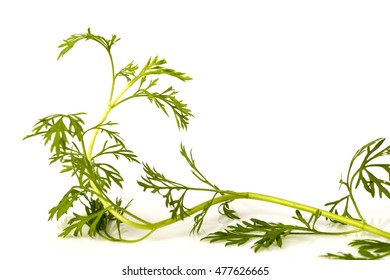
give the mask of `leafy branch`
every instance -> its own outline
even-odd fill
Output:
[[[61,58],[69,51],[75,46],[75,44],[81,40],[92,40],[99,43],[101,45],[109,52],[114,44],[120,40],[116,35],[111,35],[111,39],[107,39],[101,36],[92,34],[90,29],[89,27],[87,33],[81,34],[75,34],[70,36],[69,38],[65,39],[63,44],[59,45],[59,49],[60,47],[62,49],[57,59]]]
[[[94,238],[98,236],[111,241],[138,242],[145,239],[157,230],[193,216],[193,225],[189,233],[199,234],[209,213],[216,206],[216,214],[238,221],[222,230],[207,234],[201,239],[211,242],[223,242],[226,246],[241,245],[251,242],[253,250],[257,252],[273,246],[281,247],[289,236],[314,235],[346,235],[364,231],[377,238],[361,239],[353,241],[348,245],[357,249],[357,256],[350,253],[326,253],[325,257],[336,259],[380,259],[390,255],[390,233],[367,223],[354,193],[361,189],[370,194],[370,197],[390,198],[390,165],[388,161],[390,146],[384,145],[385,139],[379,138],[366,144],[355,153],[350,163],[346,177],[340,179],[340,189],[345,192],[339,198],[324,205],[330,210],[322,209],[281,198],[259,193],[225,190],[209,180],[197,165],[192,152],[181,145],[180,153],[193,175],[198,181],[199,186],[188,185],[169,178],[147,163],[141,161],[133,150],[129,149],[119,132],[115,130],[116,123],[108,119],[110,114],[117,106],[137,98],[146,98],[167,116],[173,115],[179,130],[186,130],[193,115],[187,104],[178,98],[178,92],[171,86],[163,90],[158,89],[159,80],[166,77],[184,81],[192,80],[183,72],[177,71],[167,66],[167,61],[156,56],[149,58],[142,68],[132,60],[119,71],[115,71],[112,48],[120,39],[115,34],[108,38],[93,34],[89,28],[86,33],[71,35],[60,44],[59,59],[69,52],[79,41],[94,41],[103,47],[108,55],[111,66],[111,88],[106,109],[97,123],[87,128],[82,117],[85,113],[67,114],[54,114],[38,120],[24,140],[37,136],[42,137],[44,145],[50,145],[49,163],[62,165],[60,173],[67,174],[75,180],[56,205],[49,210],[49,220],[71,216],[67,224],[60,234],[61,237],[87,235]],[[111,160],[124,161],[128,164],[142,164],[144,174],[137,182],[142,189],[161,196],[167,209],[167,218],[159,221],[152,222],[133,211],[131,207],[132,200],[125,202],[122,198],[112,197],[112,188],[125,188],[124,179],[119,167]],[[256,200],[261,203],[271,203],[293,209],[295,213],[290,224],[266,221],[256,218],[242,221],[235,209],[231,208],[232,202],[242,199]],[[197,204],[193,203],[192,196],[195,192],[206,194],[207,200]],[[324,224],[340,223],[338,229],[318,230],[319,221]],[[116,82],[118,78],[126,80],[126,85],[121,89],[117,90]],[[140,236],[127,229],[135,229],[145,231]],[[95,143],[98,136],[103,138],[99,145]]]
[[[50,152],[53,152],[54,149],[57,155],[62,151],[66,149],[69,143],[69,139],[68,137],[72,138],[76,137],[78,141],[81,141],[83,137],[83,129],[84,121],[79,116],[86,113],[78,113],[69,115],[57,114],[51,115],[41,119],[34,125],[32,133],[24,137],[23,139],[32,138],[30,137],[41,135],[43,138],[45,145],[51,142]]]
[[[190,165],[192,174],[202,183],[206,186],[202,187],[190,187],[169,179],[162,173],[158,172],[155,168],[151,168],[147,163],[143,163],[145,175],[138,181],[138,185],[142,187],[144,191],[149,190],[153,193],[161,195],[165,200],[165,206],[171,208],[171,220],[182,220],[190,215],[191,208],[185,205],[185,199],[190,192],[203,192],[212,193],[211,199],[205,203],[201,212],[194,216],[194,224],[191,233],[199,233],[204,220],[216,197],[234,193],[234,195],[239,196],[239,194],[229,191],[219,189],[216,185],[211,183],[199,170],[195,164],[195,161],[192,155],[192,150],[189,154],[184,145],[181,145],[181,154]],[[220,206],[221,211],[219,213],[231,219],[239,219],[235,211],[229,207],[229,201],[225,201]]]
[[[289,235],[298,234],[316,233],[315,230],[300,226],[288,225],[281,223],[270,223],[257,219],[253,218],[248,221],[244,221],[235,225],[228,226],[225,230],[212,233],[203,238],[203,240],[207,240],[211,243],[224,241],[225,246],[230,246],[235,245],[239,246],[245,244],[251,240],[255,240],[251,248],[256,252],[263,248],[268,248],[273,245],[276,245],[281,248],[283,243],[283,239]]]
[[[390,198],[389,185],[390,187],[390,164],[381,163],[375,162],[382,158],[390,155],[390,146],[381,147],[386,139],[383,138],[379,138],[368,143],[361,148],[357,150],[351,161],[348,171],[346,180],[340,179],[340,188],[342,187],[346,189],[348,194],[337,200],[325,204],[325,206],[331,206],[330,212],[338,214],[338,207],[344,203],[344,208],[341,215],[352,219],[365,221],[356,201],[353,192],[361,186],[374,198],[377,191],[380,198],[382,198],[383,193],[387,198]],[[355,217],[349,212],[353,210],[359,215]],[[380,178],[378,175],[383,173],[388,175],[384,178]]]
[[[390,256],[390,243],[377,240],[369,239],[363,240],[356,240],[352,241],[349,245],[358,249],[358,255],[356,256],[350,253],[338,253],[336,254],[332,253],[328,253],[323,256],[334,259],[347,260],[373,260],[380,259],[385,257]]]

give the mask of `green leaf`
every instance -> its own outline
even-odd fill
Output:
[[[41,119],[34,125],[33,129],[32,134],[25,136],[22,140],[29,138],[40,135],[43,137],[45,145],[51,142],[50,152],[54,152],[57,154],[66,149],[69,142],[68,137],[74,138],[75,137],[78,141],[82,141],[83,136],[84,132],[83,129],[84,121],[79,116],[86,113],[77,113],[75,114],[64,115],[62,114],[57,114],[51,115]]]
[[[121,76],[126,78],[127,82],[129,82],[136,76],[136,72],[138,69],[139,68],[137,64],[136,66],[134,63],[134,61],[132,61],[125,67],[119,71],[116,75],[116,77]]]
[[[173,209],[170,210],[171,214],[171,219],[176,220],[180,218],[180,220],[183,220],[190,215],[187,213],[188,209],[184,204],[184,199],[187,191],[185,191],[176,199],[173,198],[172,193],[171,191],[166,194],[162,196],[166,197],[166,201],[168,201],[168,205]]]
[[[390,243],[372,239],[365,239],[361,240],[355,240],[348,244],[351,246],[358,249],[358,255],[353,255],[350,253],[344,253],[340,252],[336,254],[332,253],[328,253],[323,256],[334,259],[349,260],[375,260],[384,258],[390,255]]]
[[[307,219],[304,219],[300,211],[298,210],[295,211],[296,215],[297,216],[293,217],[293,218],[298,220],[303,223],[306,227],[310,228],[310,223],[305,220]]]
[[[121,146],[125,147],[124,141],[119,132],[109,129],[109,127],[115,126],[118,124],[117,123],[110,121],[109,121],[97,125],[85,131],[85,133],[98,129],[101,133],[105,134],[116,143],[121,145]]]
[[[78,200],[80,196],[84,194],[84,190],[80,189],[80,187],[78,186],[74,186],[66,193],[60,201],[57,206],[53,207],[49,212],[50,216],[49,215],[49,220],[51,220],[55,215],[57,220],[63,215],[66,214],[69,209],[69,208],[73,207],[74,202]]]
[[[104,163],[95,163],[94,165],[97,170],[97,173],[100,174],[99,179],[100,179],[102,184],[108,188],[110,188],[112,185],[114,183],[121,188],[123,188],[122,183],[124,180],[119,171],[114,167],[110,164]]]
[[[137,97],[147,97],[151,103],[154,103],[157,107],[157,108],[162,110],[168,117],[169,115],[167,111],[166,108],[167,105],[171,110],[176,120],[176,123],[179,129],[186,130],[189,123],[189,118],[193,116],[191,111],[184,102],[176,98],[177,91],[170,87],[162,92],[151,92],[145,89],[140,90],[134,95]],[[150,86],[157,82],[157,80],[153,80]]]
[[[203,183],[207,185],[216,190],[220,190],[219,189],[216,185],[211,183],[200,171],[197,167],[195,163],[195,159],[193,157],[192,150],[188,153],[184,145],[182,143],[180,147],[180,152],[181,154],[185,159],[189,165],[191,169],[192,174],[199,180]]]
[[[192,80],[193,79],[188,76],[186,76],[186,74],[182,72],[179,72],[173,69],[167,68],[164,65],[168,62],[164,59],[159,59],[157,55],[153,58],[150,57],[147,63],[143,69],[143,73],[145,73],[145,75],[169,75],[184,81]]]
[[[101,211],[88,215],[85,216],[74,213],[74,217],[73,218],[69,220],[68,225],[59,236],[61,237],[65,237],[72,233],[73,233],[74,236],[82,236],[84,227],[89,227],[88,234],[90,237],[94,237],[98,233],[98,229],[97,226],[99,222],[103,215],[106,211],[105,209],[101,210]]]
[[[214,232],[206,236],[201,240],[207,240],[211,243],[218,242],[224,242],[226,246],[236,245],[239,246],[245,244],[250,241],[255,241],[252,246],[252,248],[256,253],[263,248],[268,248],[273,245],[280,247],[282,247],[282,240],[287,236],[291,234],[312,233],[317,233],[313,229],[290,225],[286,225],[282,223],[270,223],[253,218],[248,221],[244,221],[235,225],[229,226],[223,231]]]
[[[325,204],[325,206],[331,206],[330,212],[338,214],[337,207],[343,203],[344,203],[344,209],[341,215],[345,217],[357,220],[365,220],[361,214],[357,204],[355,201],[353,191],[361,186],[374,198],[377,193],[380,198],[382,198],[383,194],[390,199],[390,165],[375,161],[390,155],[390,146],[388,146],[381,148],[385,140],[384,138],[379,138],[368,143],[356,151],[356,152],[351,161],[346,180],[340,179],[340,187],[344,187],[348,190],[348,194],[337,200]],[[354,218],[350,212],[350,207],[354,207],[356,212],[359,216],[359,218]],[[382,177],[384,172],[385,178]],[[337,221],[331,220],[333,222]]]
[[[322,211],[318,210],[313,214],[311,215],[309,219],[304,218],[300,211],[298,210],[295,211],[296,214],[297,215],[292,218],[299,221],[305,225],[308,229],[315,230],[315,225],[317,221],[321,216],[321,212]]]
[[[119,143],[120,144],[107,145],[108,141],[106,141],[103,146],[100,152],[93,156],[92,158],[93,160],[101,156],[106,155],[113,155],[117,160],[121,157],[125,158],[126,159],[130,162],[135,162],[139,163],[136,156],[133,151],[126,149],[126,148],[123,144]]]
[[[181,184],[171,180],[165,177],[163,173],[158,172],[155,168],[151,168],[147,163],[143,163],[143,168],[146,175],[141,177],[142,181],[137,181],[138,185],[140,185],[143,189],[145,191],[149,189],[153,193],[157,193],[161,195],[165,200],[165,206],[171,208],[171,218],[175,220],[179,218],[183,219],[188,216],[187,212],[188,208],[184,204],[185,196],[189,188]],[[173,195],[175,191],[178,192],[177,195]]]
[[[220,214],[226,216],[230,219],[240,219],[237,214],[235,210],[231,209],[230,206],[229,202],[231,202],[230,200],[219,205],[218,210]]]
[[[377,163],[373,160],[379,159],[380,157],[389,156],[390,146],[387,146],[379,150],[385,140],[384,138],[380,138],[375,141],[371,142],[367,144],[356,153],[360,155],[365,155],[361,165],[354,174],[354,177],[358,177],[354,188],[356,188],[361,184],[367,192],[371,194],[372,197],[375,197],[377,189],[379,198],[382,198],[383,193],[386,197],[390,198],[390,193],[389,189],[390,183],[389,179],[390,177],[390,168],[387,164]],[[380,169],[386,173],[386,178],[380,178],[377,174],[378,169]]]
[[[350,195],[347,195],[337,200],[330,202],[326,203],[325,206],[331,206],[329,212],[339,215],[349,218],[357,220],[359,220],[358,218],[354,218],[349,212],[350,199]],[[344,208],[342,213],[340,215],[337,209],[338,206],[342,205],[343,202],[344,204]],[[343,223],[330,219],[333,223],[337,223],[341,224]]]
[[[205,218],[208,211],[212,205],[215,197],[217,196],[217,193],[215,193],[212,198],[206,205],[202,210],[201,212],[194,216],[194,224],[192,230],[191,228],[191,232],[192,234],[199,233],[203,224]]]
[[[114,44],[120,40],[116,35],[111,35],[111,39],[107,39],[101,36],[92,34],[90,29],[89,27],[87,33],[81,34],[75,34],[64,40],[64,43],[63,43],[57,47],[61,49],[62,49],[57,59],[59,59],[62,57],[69,51],[73,48],[75,44],[81,40],[92,40],[97,42],[103,46],[109,53],[111,49],[111,48]]]

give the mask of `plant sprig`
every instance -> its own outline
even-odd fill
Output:
[[[354,255],[350,253],[328,253],[323,256],[334,259],[347,260],[373,260],[380,259],[385,257],[390,256],[390,242],[384,242],[379,240],[367,239],[363,240],[356,240],[352,241],[349,245],[358,249],[358,255]]]
[[[177,71],[167,66],[167,61],[156,56],[149,58],[142,68],[132,60],[119,71],[115,70],[112,48],[121,39],[114,35],[109,38],[93,34],[89,28],[86,33],[72,35],[61,43],[58,59],[62,58],[82,40],[93,41],[101,45],[108,55],[111,66],[111,79],[112,84],[106,109],[96,125],[86,128],[82,116],[86,113],[66,114],[54,114],[38,120],[33,129],[24,139],[41,136],[45,145],[50,145],[50,164],[59,164],[63,167],[60,172],[68,174],[76,180],[55,206],[49,210],[49,220],[70,216],[67,225],[60,233],[60,237],[89,235],[94,238],[98,236],[111,241],[136,242],[143,240],[157,230],[193,216],[194,222],[190,233],[199,235],[210,211],[217,205],[216,213],[231,220],[239,220],[233,225],[228,225],[225,229],[205,235],[202,239],[211,242],[223,242],[226,246],[241,245],[251,242],[253,250],[257,252],[273,246],[282,247],[291,235],[346,235],[364,231],[379,239],[360,239],[350,242],[350,246],[357,249],[358,255],[350,253],[328,253],[323,256],[334,259],[380,259],[390,255],[390,233],[367,223],[354,195],[357,190],[365,190],[371,197],[390,198],[390,164],[386,163],[390,152],[390,146],[384,146],[385,138],[379,138],[368,143],[358,150],[352,158],[346,177],[340,180],[340,188],[345,192],[340,198],[325,204],[326,210],[292,201],[259,193],[225,190],[209,180],[196,164],[192,151],[181,145],[179,152],[200,185],[194,186],[181,183],[169,178],[147,163],[139,159],[134,151],[128,148],[119,132],[115,130],[116,123],[108,119],[111,112],[118,106],[136,98],[146,98],[167,116],[173,115],[179,130],[186,130],[193,114],[186,104],[178,98],[178,92],[171,86],[161,91],[156,88],[161,78],[167,77],[185,82],[192,79],[183,72]],[[142,189],[161,196],[167,209],[167,218],[153,223],[130,209],[132,200],[126,201],[118,197],[112,198],[110,190],[115,187],[124,188],[124,178],[112,160],[125,160],[128,164],[142,164],[144,174],[137,182]],[[291,223],[270,222],[257,218],[241,221],[239,215],[231,205],[235,200],[246,199],[275,204],[296,210]],[[340,224],[341,229],[319,230],[318,224],[327,222]],[[201,192],[208,196],[207,200],[197,204],[192,204],[192,194]],[[116,80],[125,78],[127,84],[117,92]],[[96,145],[97,136],[104,138],[100,145]],[[145,233],[137,235],[140,230]],[[134,228],[138,231],[127,231]]]

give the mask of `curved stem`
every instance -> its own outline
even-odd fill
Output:
[[[150,225],[142,223],[138,223],[130,220],[126,218],[121,214],[110,206],[111,206],[108,200],[104,198],[101,191],[100,190],[92,180],[90,180],[90,183],[94,191],[105,208],[107,208],[110,213],[116,218],[120,221],[130,226],[141,229],[150,229]],[[93,149],[97,136],[98,133],[100,129],[96,128],[92,136],[89,146],[87,154],[87,160],[91,162],[92,162]],[[98,126],[102,124],[107,118],[109,114],[112,109],[112,105],[108,105],[108,107],[101,118],[99,122]]]
[[[211,202],[210,200],[200,204],[190,209],[187,213],[189,216],[202,210],[203,210],[206,205],[213,205],[232,200],[241,199],[247,199],[258,200],[281,205],[314,214],[319,210],[320,210],[322,216],[354,227],[374,234],[380,236],[390,239],[390,233],[379,229],[368,224],[364,221],[359,221],[341,216],[333,213],[310,206],[287,200],[263,194],[249,192],[243,193],[239,193],[231,191],[225,191],[225,195],[215,198]],[[94,191],[97,193],[100,200],[104,206],[113,216],[125,224],[139,229],[152,230],[152,231],[167,226],[176,222],[181,219],[175,219],[169,218],[156,223],[150,224],[138,223],[130,220],[125,217],[112,208],[109,202],[101,194],[101,192],[94,182],[90,181],[91,185]],[[117,97],[112,105],[108,105],[108,107],[101,118],[98,126],[102,124],[107,118],[113,107],[119,99],[131,85],[135,83],[136,79],[135,77],[128,85]],[[88,149],[87,160],[92,161],[93,148],[100,128],[96,128],[93,135]]]
[[[208,200],[202,203],[201,203],[190,209],[186,212],[187,216],[190,216],[198,212],[203,210],[206,206],[212,206],[226,201],[230,201],[238,199],[243,199],[248,198],[245,193],[241,194],[242,193],[235,193],[233,194],[228,194],[211,199],[213,200]],[[154,223],[153,226],[154,229],[159,229],[177,222],[182,220],[180,218],[176,219],[169,218],[164,220]]]
[[[387,232],[370,225],[363,221],[359,221],[341,216],[333,213],[310,206],[280,198],[262,194],[254,193],[247,193],[249,199],[259,200],[281,205],[299,210],[300,210],[314,214],[319,210],[321,215],[322,216],[354,227],[374,234],[385,238],[390,239],[390,232]]]
[[[112,57],[109,52],[112,68],[113,74],[112,79],[113,79],[112,83],[112,87],[110,95],[110,99],[106,110],[102,116],[98,124],[94,130],[88,149],[87,156],[87,160],[92,163],[93,155],[93,148],[95,144],[99,130],[100,132],[99,126],[103,124],[111,111],[116,105],[118,101],[125,93],[143,74],[143,72],[132,80],[127,85],[118,95],[112,103],[112,100],[115,83],[114,67],[112,61]],[[102,196],[102,192],[100,190],[92,180],[89,181],[94,191],[105,208],[107,208],[110,213],[116,218],[120,221],[130,226],[141,229],[150,229],[150,225],[143,223],[138,223],[130,220],[126,218],[121,214],[117,211],[111,207],[109,201]]]
[[[349,198],[350,198],[359,217],[364,223],[366,221],[360,211],[352,192],[352,185],[354,180],[357,173],[356,171],[350,180],[350,177],[352,168],[355,161],[355,158],[354,158],[351,163],[349,167],[348,172],[346,186],[349,194]]]
[[[99,233],[100,236],[105,239],[110,241],[121,242],[130,243],[134,243],[139,242],[145,239],[151,235],[154,231],[155,230],[150,230],[149,232],[137,239],[126,239],[118,238],[111,236],[107,231],[103,232],[106,234]]]
[[[111,105],[112,100],[114,92],[115,86],[116,77],[115,75],[115,71],[113,59],[110,51],[108,52],[111,66],[112,76],[112,82],[111,86],[109,102],[108,104]]]
[[[323,210],[310,206],[288,200],[276,197],[263,194],[248,192],[237,193],[233,192],[229,192],[229,194],[224,195],[202,203],[192,208],[186,213],[190,216],[195,213],[203,210],[206,205],[212,205],[219,204],[226,201],[230,201],[240,199],[247,199],[263,201],[284,206],[314,214],[319,210],[321,216],[340,222],[347,225],[352,226],[360,230],[354,230],[347,233],[353,233],[359,231],[366,231],[371,233],[385,238],[390,239],[390,233],[377,228],[368,224],[364,222],[348,218]],[[177,222],[179,219],[175,220],[171,218],[160,221],[154,224],[153,227],[155,229],[161,228]]]

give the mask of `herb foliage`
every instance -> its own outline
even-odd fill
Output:
[[[141,241],[160,228],[168,226],[178,221],[192,217],[194,222],[191,233],[198,235],[209,212],[217,205],[219,214],[231,220],[240,220],[236,224],[227,226],[224,230],[208,234],[201,239],[211,242],[222,242],[227,246],[239,246],[252,241],[252,249],[257,252],[273,246],[281,247],[293,235],[345,235],[364,231],[379,239],[359,239],[352,241],[349,245],[357,250],[357,255],[350,253],[328,253],[323,256],[334,259],[379,259],[390,255],[390,233],[375,227],[367,223],[354,195],[357,190],[365,190],[371,197],[390,198],[390,164],[386,163],[390,154],[390,146],[384,145],[385,139],[379,138],[359,148],[352,158],[346,177],[340,180],[340,187],[345,193],[339,198],[325,204],[328,210],[317,208],[280,198],[258,193],[224,190],[208,180],[196,164],[192,151],[181,145],[180,153],[193,175],[199,182],[199,186],[188,186],[168,178],[149,164],[140,160],[132,150],[127,147],[119,132],[115,130],[117,123],[107,120],[110,112],[118,106],[136,98],[146,98],[167,116],[173,115],[178,129],[186,130],[193,114],[184,102],[177,97],[178,92],[171,86],[162,91],[155,90],[160,78],[167,76],[184,82],[192,79],[186,74],[167,67],[167,61],[156,56],[149,58],[142,68],[132,61],[119,71],[115,71],[112,53],[112,47],[121,39],[112,34],[109,39],[93,34],[89,28],[86,33],[72,35],[61,43],[58,59],[62,58],[80,41],[91,40],[101,45],[107,52],[111,64],[112,76],[112,84],[106,110],[97,124],[87,129],[82,118],[85,113],[63,114],[54,114],[38,120],[30,134],[23,139],[41,136],[45,145],[49,145],[50,154],[49,163],[62,165],[61,173],[67,173],[75,179],[74,183],[55,206],[49,210],[49,220],[59,219],[65,215],[71,215],[70,220],[59,236],[63,237],[87,234],[91,237],[99,236],[110,241],[135,242]],[[124,177],[108,158],[125,160],[132,164],[142,164],[144,175],[136,182],[144,190],[162,197],[168,210],[166,219],[156,222],[150,222],[131,210],[131,201],[124,203],[121,197],[111,198],[109,190],[115,187],[123,188]],[[256,218],[242,221],[237,213],[231,206],[231,202],[240,199],[249,199],[272,203],[295,209],[294,223],[269,222]],[[202,192],[209,196],[208,200],[196,205],[191,205],[191,193]],[[344,230],[321,230],[316,227],[319,220],[325,223],[338,223]],[[124,237],[124,230],[129,228],[143,230],[145,234],[132,238]],[[125,78],[127,84],[119,93],[115,94],[117,79]],[[102,146],[95,145],[98,136],[104,139]],[[77,210],[77,205],[83,209],[82,213],[68,212]]]

